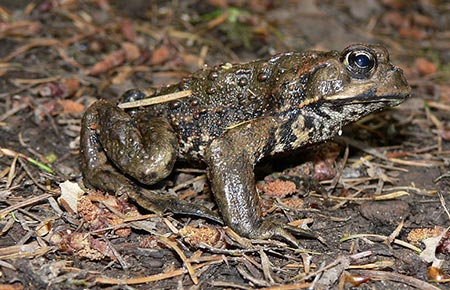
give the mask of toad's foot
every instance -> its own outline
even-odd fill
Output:
[[[317,234],[309,230],[303,229],[286,224],[268,220],[264,220],[259,227],[255,228],[255,230],[248,234],[248,238],[268,239],[273,237],[278,238],[284,240],[288,242],[296,247],[300,248],[299,242],[295,236],[298,236],[308,238],[312,238],[322,240]]]
[[[156,191],[145,190],[136,186],[133,188],[123,189],[120,191],[127,191],[127,195],[132,199],[140,206],[145,209],[162,215],[165,212],[170,212],[183,215],[191,215],[200,217],[211,220],[220,224],[224,224],[222,220],[217,214],[205,207],[178,198],[178,197],[160,194]]]

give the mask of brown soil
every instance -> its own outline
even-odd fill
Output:
[[[94,1],[54,0],[29,2],[11,0],[0,3],[0,242],[0,289],[304,289],[450,289],[450,235],[444,231],[450,224],[449,168],[450,144],[450,5],[445,1],[432,0],[414,1],[393,0],[373,1],[243,1],[235,0],[183,1]],[[206,64],[246,61],[285,51],[306,49],[339,50],[354,42],[383,43],[390,51],[392,61],[403,69],[412,89],[412,97],[399,107],[373,115],[345,129],[342,136],[327,144],[267,160],[258,165],[257,174],[263,208],[267,217],[299,225],[309,225],[324,241],[301,239],[303,250],[293,248],[281,241],[248,240],[215,223],[193,217],[151,214],[120,198],[83,188],[79,167],[79,139],[80,119],[86,107],[98,98],[115,101],[126,89],[173,83]],[[162,186],[164,190],[174,189],[181,198],[215,208],[203,171],[179,164],[174,172]],[[82,196],[60,189],[63,183],[82,186]],[[322,187],[304,182],[313,175]]]

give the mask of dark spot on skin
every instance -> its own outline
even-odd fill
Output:
[[[261,82],[265,82],[269,77],[269,74],[265,72],[262,72],[258,74],[257,79],[257,80]]]
[[[215,110],[216,113],[221,114],[225,112],[225,111],[224,107],[220,106],[218,106]]]
[[[287,144],[286,145],[290,144],[288,145],[292,145],[295,141],[297,141],[298,138],[297,137],[295,134],[290,134],[286,140],[289,143]]]
[[[179,108],[181,106],[181,102],[177,100],[178,101],[173,101],[169,103],[169,108],[173,110]]]
[[[313,126],[313,122],[314,118],[312,116],[308,115],[305,115],[303,116],[305,128],[312,128]]]
[[[286,143],[288,144],[284,144],[283,149],[283,151],[287,151],[285,152],[293,150],[292,143]]]
[[[208,132],[209,136],[216,137],[221,135],[223,131],[222,124],[221,120],[220,122],[215,123],[211,126],[208,128]]]
[[[304,74],[300,76],[300,82],[302,85],[306,85],[308,82],[310,75],[311,74]]]
[[[210,95],[214,94],[216,93],[216,89],[213,87],[209,87],[206,89],[206,93]]]
[[[288,127],[290,128],[288,128],[286,127],[281,130],[279,138],[280,138],[279,142],[285,145],[290,143],[289,141],[291,137],[292,136],[296,137],[293,135],[292,128]]]
[[[243,77],[239,79],[238,84],[240,86],[244,86],[248,84],[248,79],[245,77]]]
[[[197,99],[192,99],[191,103],[189,103],[193,106],[197,106],[199,104],[199,100]]]
[[[283,124],[282,123],[281,129],[279,132],[280,143],[284,144],[285,148],[287,145],[288,147],[292,145],[292,143],[296,141],[298,137],[294,134],[293,129],[293,124],[296,120],[298,118],[292,117],[288,120],[288,121]]]
[[[178,87],[180,90],[184,90],[186,87],[186,81],[187,80],[183,79],[178,83]]]
[[[247,104],[247,100],[245,99],[240,99],[239,101],[239,105],[241,105],[242,106]]]
[[[138,179],[143,180],[154,180],[158,178],[158,174],[156,172],[152,172],[144,176],[142,176]]]
[[[328,113],[321,109],[321,107],[323,104],[323,102],[319,102],[321,101],[317,102],[308,106],[310,111],[314,112],[315,113],[319,116],[327,120],[331,118],[330,117]]]
[[[343,107],[344,106],[334,106],[333,109],[333,111],[338,113],[342,113]]]
[[[266,144],[265,145],[262,151],[263,156],[267,156],[273,149],[277,143],[278,140],[277,139],[275,135],[276,129],[274,128],[272,128],[269,133]]]
[[[194,152],[198,152],[200,150],[201,140],[200,138],[194,138],[192,141],[193,146],[192,149]],[[199,134],[196,135],[199,136]]]

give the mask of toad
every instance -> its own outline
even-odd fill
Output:
[[[135,89],[126,92],[123,97],[126,102],[181,92],[188,92],[186,97],[150,106],[124,110],[105,100],[99,100],[88,108],[82,120],[81,139],[81,167],[84,181],[87,186],[128,196],[145,209],[160,213],[168,210],[177,213],[197,215],[222,222],[244,237],[267,239],[273,237],[282,238],[298,246],[296,235],[315,237],[313,232],[262,217],[258,196],[255,186],[254,167],[262,158],[320,142],[331,138],[339,132],[344,125],[358,120],[370,113],[384,108],[398,105],[410,95],[410,89],[401,70],[390,62],[388,53],[384,47],[377,45],[354,44],[341,51],[326,52],[312,51],[282,53],[271,57],[242,64],[225,64],[199,70],[177,84],[165,86],[159,89]],[[166,178],[171,172],[177,159],[204,163],[220,216],[205,208],[173,197],[154,194],[141,185],[152,185]]]

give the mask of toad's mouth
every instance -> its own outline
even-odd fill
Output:
[[[322,101],[323,100],[329,101],[334,104],[343,104],[341,105],[350,104],[356,104],[379,103],[394,103],[396,104],[403,101],[410,96],[410,90],[408,86],[403,89],[401,89],[390,92],[380,92],[376,89],[372,89],[359,94],[347,94],[349,93],[337,94],[323,97]]]
[[[386,106],[395,106],[400,104],[410,96],[410,90],[409,86],[406,86],[402,89],[396,90],[391,92],[387,92],[381,93],[376,89],[372,89],[359,94],[355,94],[350,92],[344,92],[340,94],[336,94],[328,96],[312,98],[306,101],[302,102],[298,107],[301,108],[318,103],[325,105],[346,106],[344,105],[363,104],[386,103]]]

